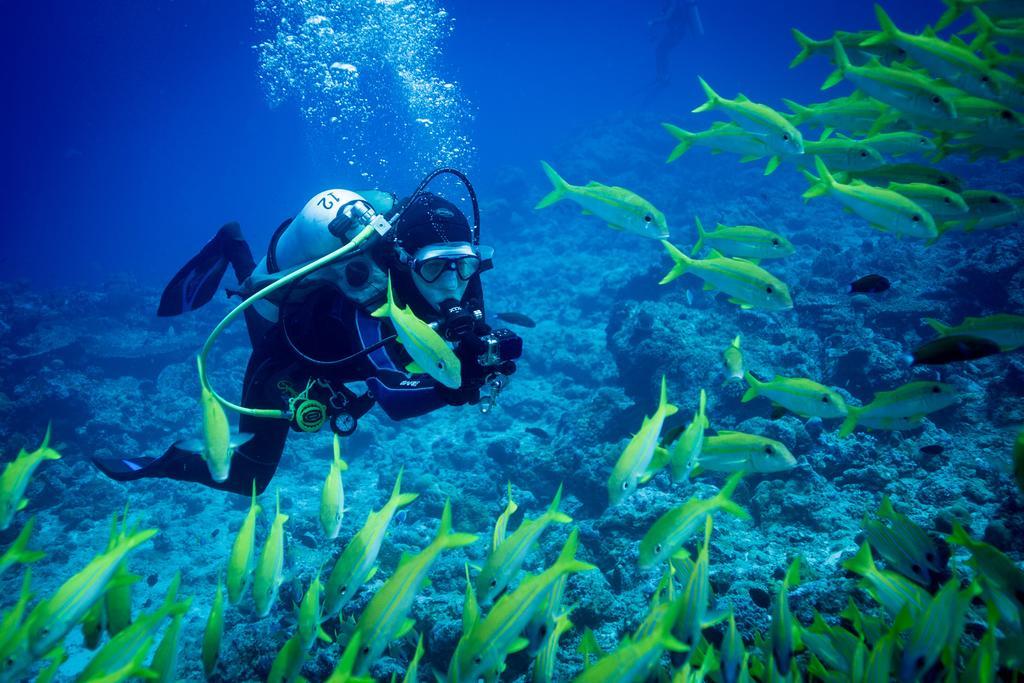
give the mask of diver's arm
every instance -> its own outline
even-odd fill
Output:
[[[439,389],[445,389],[427,374],[406,375],[398,372],[380,372],[376,376],[368,378],[366,382],[374,398],[388,416],[394,420],[401,420],[425,414],[451,403]]]

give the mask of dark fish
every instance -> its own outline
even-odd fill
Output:
[[[667,433],[664,434],[661,440],[661,444],[663,447],[667,447],[676,441],[685,430],[687,425],[683,424],[670,429]]]
[[[536,427],[526,427],[524,430],[533,435],[546,440],[550,439],[550,435],[544,430],[540,428]]]
[[[856,280],[849,285],[848,293],[878,293],[883,292],[889,289],[891,285],[890,281],[881,275],[871,274]]]
[[[1000,346],[991,340],[967,335],[953,335],[938,338],[930,341],[914,350],[911,355],[912,365],[937,365],[978,359],[1002,352]]]
[[[496,317],[501,320],[508,323],[530,328],[536,327],[536,323],[529,317],[523,314],[515,312],[503,312],[497,313]]]
[[[932,455],[941,455],[944,451],[944,447],[939,444],[932,444],[930,445],[924,446],[919,449],[921,453]]]

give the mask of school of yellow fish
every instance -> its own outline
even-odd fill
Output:
[[[578,650],[584,665],[576,681],[754,681],[913,681],[928,677],[977,681],[1014,680],[1024,674],[1024,571],[1004,554],[955,525],[947,540],[970,558],[945,581],[936,541],[885,500],[875,516],[864,520],[864,544],[845,564],[879,608],[866,614],[851,601],[839,627],[817,615],[810,627],[799,623],[789,610],[788,593],[800,583],[800,560],[794,560],[773,595],[771,629],[748,646],[737,632],[734,614],[714,609],[708,556],[714,513],[751,517],[730,497],[744,475],[790,469],[798,462],[786,445],[760,435],[710,430],[704,389],[691,422],[671,437],[662,434],[665,419],[676,412],[662,377],[659,402],[614,462],[608,482],[609,502],[618,504],[666,466],[673,482],[711,471],[730,473],[719,493],[710,499],[690,498],[657,519],[639,542],[639,565],[664,573],[640,626],[606,653],[588,628]],[[787,101],[790,115],[744,98],[725,99],[701,79],[707,101],[694,112],[720,112],[732,120],[696,134],[665,123],[677,143],[669,162],[696,145],[741,155],[741,162],[767,158],[766,174],[791,165],[811,182],[804,198],[829,196],[878,230],[933,242],[950,230],[974,231],[1012,224],[1024,215],[1024,199],[964,187],[958,179],[926,165],[888,163],[887,158],[915,154],[937,159],[954,154],[1015,159],[1023,155],[1024,57],[998,48],[1024,46],[1024,17],[996,15],[1015,3],[998,0],[949,0],[939,30],[970,10],[972,40],[903,33],[877,5],[880,28],[814,40],[794,30],[800,49],[793,66],[818,53],[834,57],[836,68],[823,87],[848,79],[858,90],[851,96],[807,106]],[[158,532],[128,527],[128,511],[113,521],[108,546],[50,596],[32,603],[31,566],[46,554],[29,548],[34,518],[29,518],[0,559],[0,574],[21,565],[23,587],[16,603],[0,617],[0,680],[55,680],[66,657],[63,640],[78,627],[94,654],[77,681],[176,680],[182,618],[192,599],[179,600],[176,576],[162,605],[144,614],[132,606],[130,554]],[[478,535],[453,530],[451,505],[446,503],[435,537],[417,555],[405,556],[359,614],[344,614],[352,599],[379,570],[378,555],[395,515],[418,497],[401,491],[400,472],[388,502],[370,514],[341,550],[324,583],[315,575],[293,617],[293,633],[273,661],[268,681],[297,681],[314,647],[336,647],[336,668],[327,681],[369,681],[370,667],[389,645],[418,633],[412,606],[442,552],[479,542]],[[573,523],[560,509],[561,487],[545,511],[508,532],[508,521],[518,508],[509,485],[507,506],[493,527],[486,559],[473,578],[467,565],[461,637],[447,669],[433,676],[452,683],[499,679],[508,656],[526,649],[533,658],[532,681],[551,681],[559,648],[559,641],[573,626],[563,597],[569,575],[598,568],[576,557],[580,542],[574,529],[556,560],[538,575],[525,574],[522,564],[549,526]],[[568,198],[616,229],[660,240],[674,263],[662,284],[692,273],[740,307],[782,311],[793,307],[788,287],[759,264],[794,252],[787,238],[759,226],[719,226],[708,232],[697,218],[698,240],[690,255],[671,243],[665,215],[630,190],[595,183],[573,186],[544,164],[554,188],[538,209]],[[951,385],[921,380],[880,392],[864,406],[849,406],[836,391],[808,378],[759,379],[744,369],[739,336],[722,354],[728,382],[746,382],[744,402],[763,397],[797,416],[838,421],[840,437],[858,428],[897,430],[916,428],[924,416],[958,402]],[[260,513],[254,492],[212,600],[199,655],[207,677],[217,673],[226,611],[251,599],[255,615],[273,614],[284,573],[287,516],[277,508],[262,546],[255,539]],[[18,523],[28,481],[43,461],[59,459],[48,430],[39,449],[21,452],[0,474],[0,531]],[[1006,352],[1024,346],[1024,317],[1006,314],[965,320],[958,326],[928,321],[941,336],[964,334],[991,340]],[[217,478],[226,478],[233,447],[223,410],[203,386],[204,457]],[[320,526],[328,542],[339,537],[345,513],[341,444],[335,436],[333,459],[322,488]],[[425,650],[421,629],[403,681],[416,681]],[[1014,474],[1024,491],[1024,431],[1013,449]],[[963,635],[968,612],[988,623],[983,635],[970,641]],[[720,645],[710,645],[702,631],[719,623],[725,632]],[[322,626],[343,617],[337,644]],[[806,140],[799,127],[824,129],[817,141]],[[683,546],[697,538],[695,559]]]

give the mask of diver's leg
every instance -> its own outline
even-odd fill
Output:
[[[254,482],[258,493],[264,490],[273,476],[281,457],[289,428],[288,422],[280,419],[251,417],[243,415],[239,422],[241,432],[254,434],[248,442],[234,450],[228,479],[222,482],[214,481],[205,462],[199,454],[173,445],[160,457],[93,459],[94,464],[110,478],[120,481],[128,481],[146,478],[165,478],[198,483],[215,489],[224,490],[249,496]],[[279,395],[275,397],[276,383],[271,382],[269,355],[254,353],[249,362],[244,383],[242,405],[248,407],[255,403],[263,407],[280,402]]]
[[[175,274],[163,291],[157,315],[162,317],[178,315],[187,311],[195,310],[207,303],[217,291],[227,266],[231,265],[239,282],[247,278],[256,267],[250,250],[242,235],[238,222],[231,222],[224,225],[206,245]]]

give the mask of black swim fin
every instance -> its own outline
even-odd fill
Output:
[[[181,268],[164,289],[157,314],[162,317],[171,316],[198,309],[212,299],[229,264],[233,266],[239,281],[248,277],[255,265],[249,249],[242,236],[238,222],[231,222],[224,225],[200,252]]]

